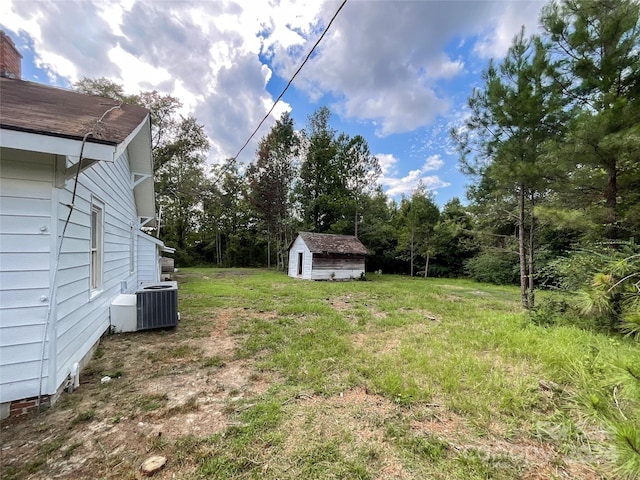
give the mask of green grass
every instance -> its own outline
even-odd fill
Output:
[[[294,280],[281,273],[263,270],[186,269],[180,272],[179,305],[182,319],[177,329],[107,337],[84,373],[84,388],[62,398],[34,427],[31,457],[9,461],[0,474],[2,480],[60,475],[57,465],[73,457],[94,455],[92,470],[99,478],[135,478],[142,456],[157,452],[169,458],[165,473],[173,478],[296,480],[301,479],[425,479],[614,478],[640,478],[640,348],[632,339],[603,334],[579,320],[563,316],[561,296],[531,316],[520,310],[518,289],[465,281],[376,275],[368,282],[311,282]],[[111,433],[136,432],[127,452],[112,454]],[[162,425],[162,436],[140,430],[146,425]],[[94,442],[86,442],[84,432],[96,430]],[[68,419],[61,430],[57,413]],[[104,374],[112,377],[112,382],[101,384]]]
[[[374,276],[367,282],[308,282],[292,280],[281,273],[259,270],[188,269],[182,274],[180,290],[183,326],[196,325],[199,318],[219,308],[232,308],[241,312],[230,327],[239,340],[236,353],[237,358],[256,358],[257,368],[278,373],[283,381],[238,415],[240,425],[210,439],[198,471],[209,478],[378,478],[385,454],[390,455],[415,478],[518,478],[527,469],[522,460],[478,447],[453,448],[451,439],[413,432],[405,420],[432,403],[465,420],[468,435],[509,441],[514,438],[549,443],[554,449],[609,473],[614,466],[597,467],[605,458],[589,456],[589,431],[604,429],[599,407],[605,415],[614,412],[610,382],[621,363],[638,361],[638,343],[567,325],[546,326],[544,320],[533,323],[520,309],[517,288],[487,285],[464,280],[422,279],[393,276]],[[353,432],[345,428],[326,436],[307,431],[307,437],[294,448],[287,444],[287,419],[300,413],[289,400],[301,391],[327,399],[356,386],[383,397],[403,411],[401,418],[386,423],[384,436],[392,447],[354,446]],[[548,392],[540,387],[541,381],[559,385],[557,392]],[[217,359],[205,359],[202,366],[217,366]]]

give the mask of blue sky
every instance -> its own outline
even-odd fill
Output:
[[[184,115],[194,115],[204,126],[211,143],[209,163],[216,163],[235,154],[258,124],[341,3],[316,0],[187,0],[112,0],[108,2],[88,0],[5,0],[0,7],[0,25],[23,53],[23,79],[65,87],[83,77],[107,77],[123,85],[128,93],[155,89],[182,99]],[[257,140],[267,133],[275,118],[289,109],[298,129],[305,127],[307,116],[324,104],[332,111],[332,127],[347,134],[364,136],[383,167],[382,187],[392,199],[409,194],[421,180],[441,205],[456,195],[464,201],[465,185],[470,181],[458,171],[458,158],[449,140],[449,129],[464,120],[466,101],[474,86],[481,86],[481,73],[491,58],[501,59],[523,24],[529,33],[536,33],[541,1],[510,0],[496,1],[466,0],[414,1],[349,0],[314,54],[272,115],[238,159],[245,163],[253,160]]]

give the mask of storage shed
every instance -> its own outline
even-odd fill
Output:
[[[289,277],[311,280],[346,280],[359,278],[365,271],[365,258],[368,253],[366,248],[356,236],[300,232],[296,238],[289,247],[289,264],[288,273]]]

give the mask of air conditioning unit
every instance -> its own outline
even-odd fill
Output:
[[[177,282],[173,281],[165,281],[163,282],[146,282],[141,284],[136,294],[137,324],[137,330],[143,330],[161,328],[169,328],[176,327],[179,321],[178,304],[178,289]]]

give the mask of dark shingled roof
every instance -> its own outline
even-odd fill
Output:
[[[99,126],[95,125],[108,109],[120,104],[115,101],[107,98],[83,94],[63,89],[21,80],[1,77],[0,82],[0,128],[78,140],[83,139],[87,132],[93,129],[94,134],[88,137],[87,142],[118,146],[137,128],[149,113],[144,107],[124,104],[105,115]]]
[[[313,253],[348,254],[368,255],[367,249],[360,241],[357,237],[348,235],[341,235],[325,234],[306,232],[298,232],[309,249]]]

